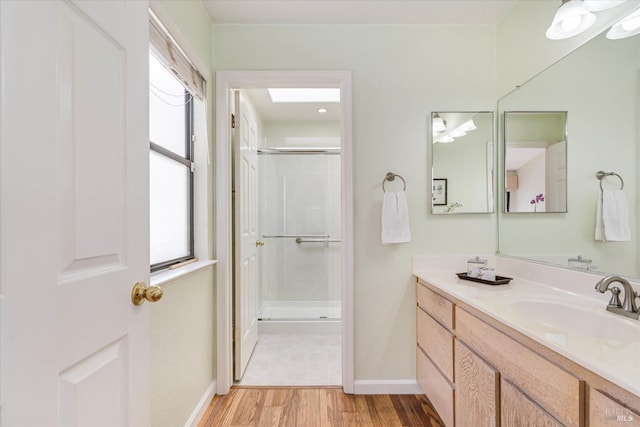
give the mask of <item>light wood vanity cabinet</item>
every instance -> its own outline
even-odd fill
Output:
[[[640,427],[640,416],[637,412],[586,383],[595,383],[617,396],[619,388],[593,373],[536,342],[526,338],[489,316],[480,313],[453,298],[438,293],[438,289],[418,279],[416,289],[417,303],[416,320],[417,339],[418,381],[446,425],[459,427],[476,426],[627,426]],[[632,396],[633,407],[639,400]]]

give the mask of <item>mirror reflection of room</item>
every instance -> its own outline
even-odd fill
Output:
[[[543,215],[505,213],[505,199],[501,204],[499,223],[499,249],[500,253],[567,267],[570,261],[580,255],[585,259],[590,259],[599,271],[620,274],[630,277],[640,277],[637,236],[638,223],[637,206],[637,180],[638,160],[638,52],[640,40],[636,37],[620,40],[609,40],[603,33],[520,86],[498,101],[498,117],[503,120],[506,113],[508,122],[511,112],[567,111],[567,213]],[[600,182],[596,177],[597,171],[614,172],[624,178],[624,189],[630,222],[630,240],[611,243],[595,239],[597,204],[601,196]],[[620,181],[615,177],[607,177],[602,184],[605,189],[620,189]],[[502,147],[507,142],[515,139],[503,133],[500,138]],[[540,191],[530,191],[525,202],[530,202]],[[545,209],[549,211],[549,196],[543,192]],[[502,198],[506,195],[502,179],[500,185]],[[529,213],[534,210],[528,205]],[[505,131],[501,123],[500,130]]]
[[[504,112],[505,142],[505,212],[567,212],[567,171],[566,112]]]
[[[433,112],[431,116],[432,180],[432,214],[489,213],[494,212],[494,124],[492,112]]]

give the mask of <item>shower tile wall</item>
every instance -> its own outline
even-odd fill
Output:
[[[259,157],[259,166],[262,176],[260,192],[261,196],[260,214],[262,234],[271,235],[327,234],[333,239],[340,239],[340,155],[265,155]],[[340,300],[340,243],[296,243],[294,238],[284,239],[264,239],[266,244],[261,249],[261,301],[282,303],[298,301],[325,303]]]

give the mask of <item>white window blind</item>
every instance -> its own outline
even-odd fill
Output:
[[[166,29],[152,11],[150,11],[150,42],[154,52],[167,68],[171,70],[184,85],[188,91],[199,99],[205,99],[205,89],[206,81]]]

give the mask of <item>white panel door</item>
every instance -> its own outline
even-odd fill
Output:
[[[148,8],[147,1],[51,1],[0,1],[1,82],[0,113],[1,282],[2,322],[2,381],[2,426],[150,426],[149,353],[149,305],[133,306],[130,293],[135,282],[149,280],[148,157]]]
[[[258,296],[257,251],[258,242],[257,199],[257,179],[258,175],[257,156],[257,125],[252,107],[240,91],[234,91],[235,104],[234,155],[235,162],[234,166],[235,254],[236,263],[234,292],[235,298],[235,380],[241,380],[258,338],[257,303]]]
[[[545,185],[546,197],[545,201],[547,212],[567,212],[567,170],[566,147],[566,142],[563,141],[547,147],[545,155],[546,169],[546,181]]]

